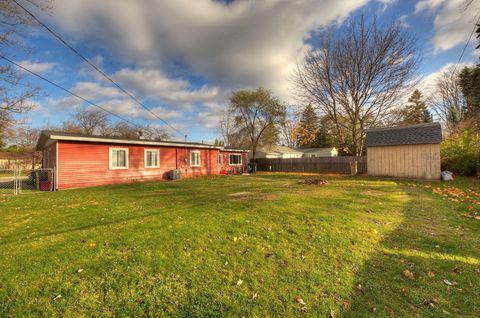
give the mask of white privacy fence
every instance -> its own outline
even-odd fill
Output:
[[[24,193],[29,193],[45,191],[54,191],[55,188],[54,169],[22,169],[19,167],[15,167],[12,169],[0,169],[0,195],[8,194],[12,194],[16,195]]]

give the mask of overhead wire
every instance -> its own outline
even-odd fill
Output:
[[[173,126],[154,112],[142,102],[132,94],[125,89],[115,81],[107,74],[82,54],[65,40],[56,32],[51,28],[43,22],[34,14],[25,7],[20,4],[17,0],[11,0],[22,9],[33,19],[40,25],[43,27],[58,40],[64,45],[72,51],[95,70],[98,72],[109,81],[116,87],[129,97],[135,102],[151,114],[156,118],[163,122],[168,127],[186,139],[187,139],[187,134],[185,134],[181,131]]]

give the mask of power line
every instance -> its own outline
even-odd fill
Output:
[[[187,139],[187,135],[170,124],[165,120],[160,117],[156,114],[133,95],[126,90],[117,83],[108,75],[99,68],[72,46],[57,33],[40,20],[31,12],[26,8],[20,4],[15,0],[11,0],[21,8],[37,22],[62,43],[98,72],[125,94],[133,100],[139,105],[150,113],[155,117],[161,121],[170,128]]]
[[[142,127],[130,121],[97,104],[73,92],[54,82],[31,70],[19,64],[0,54],[0,58],[25,71],[33,75],[66,92],[72,95],[93,106],[97,107],[106,112],[119,119],[128,123],[129,124],[138,128]]]
[[[475,32],[477,25],[480,21],[480,14],[479,12],[478,17],[476,23],[475,23],[472,31],[468,39],[468,40],[463,48],[463,49],[459,58],[456,64],[455,65],[454,69],[452,74],[455,74],[456,70],[457,67],[461,60],[462,59],[467,47],[468,47],[470,41],[472,37]]]

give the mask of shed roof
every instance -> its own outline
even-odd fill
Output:
[[[195,142],[165,141],[151,140],[136,138],[130,138],[111,136],[88,135],[84,134],[63,132],[61,131],[53,131],[45,130],[41,132],[36,148],[38,150],[42,150],[45,146],[48,140],[58,140],[100,143],[106,143],[129,144],[136,145],[159,146],[184,147],[187,148],[202,148],[223,149],[223,147],[207,144]]]
[[[439,144],[442,140],[442,136],[441,125],[438,123],[425,123],[427,124],[422,124],[406,126],[383,128],[366,129],[366,141],[365,143],[366,147],[378,146],[401,145],[428,144]]]

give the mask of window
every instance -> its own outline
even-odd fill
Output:
[[[232,165],[241,165],[242,163],[242,159],[240,154],[230,154],[229,159],[229,164]]]
[[[144,158],[144,164],[145,168],[158,168],[159,166],[159,150],[151,149],[145,149]]]
[[[190,154],[190,166],[195,167],[199,167],[200,165],[200,152],[198,151],[191,151]]]
[[[126,148],[110,148],[109,161],[109,165],[110,169],[128,169],[128,149]]]
[[[223,156],[224,155],[220,154],[218,156],[218,166],[221,167],[223,166]]]

